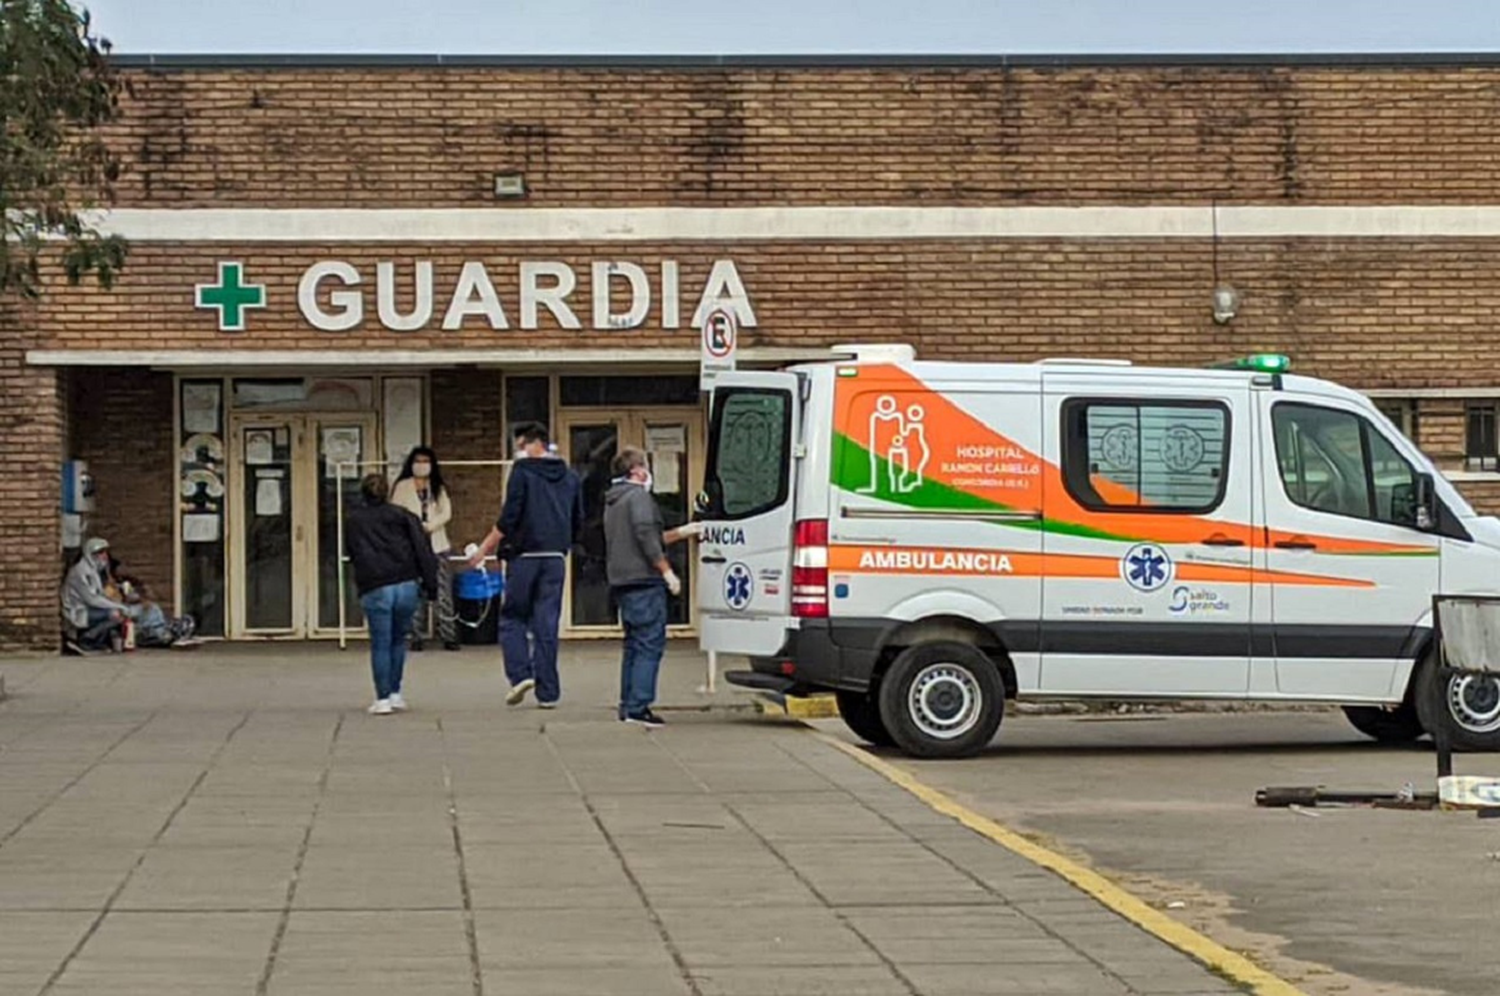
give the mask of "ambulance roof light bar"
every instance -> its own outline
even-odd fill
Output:
[[[1261,353],[1239,358],[1224,364],[1220,364],[1215,368],[1238,370],[1267,374],[1284,374],[1291,371],[1291,359],[1283,354]]]
[[[892,363],[897,364],[915,362],[916,352],[913,345],[901,343],[852,343],[834,345],[830,350],[838,359],[856,362]]]

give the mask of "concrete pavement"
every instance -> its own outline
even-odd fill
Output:
[[[305,647],[211,648],[192,653],[6,663],[10,699],[0,704],[0,994],[351,994],[364,992],[613,996],[821,994],[1222,994],[1236,989],[1053,876],[944,817],[799,726],[750,718],[741,695],[722,693],[711,712],[670,712],[668,729],[651,733],[613,720],[613,646],[572,645],[564,669],[565,703],[556,713],[507,708],[493,651],[418,654],[409,667],[407,715],[371,718],[364,654]],[[674,650],[663,681],[668,706],[700,706],[701,657]]]

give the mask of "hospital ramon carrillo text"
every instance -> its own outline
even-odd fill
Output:
[[[111,539],[117,557],[208,634],[239,638],[327,636],[338,624],[336,500],[354,467],[377,468],[427,440],[450,462],[504,459],[507,424],[540,419],[587,481],[591,518],[572,568],[563,626],[570,637],[610,632],[599,510],[610,455],[626,444],[654,450],[658,494],[669,520],[685,515],[702,478],[706,418],[698,382],[699,324],[716,307],[738,318],[741,366],[771,367],[824,356],[833,343],[901,340],[929,359],[1028,361],[1050,356],[1121,357],[1137,363],[1207,366],[1258,351],[1289,354],[1296,369],[1368,391],[1484,511],[1499,508],[1500,183],[1499,61],[1489,56],[1322,58],[787,58],[538,59],[139,57],[119,60],[132,85],[110,139],[126,167],[105,225],[132,242],[127,268],[112,291],[54,279],[38,306],[7,310],[0,359],[0,446],[12,470],[0,485],[0,647],[55,648],[60,554],[84,531]],[[480,538],[498,507],[500,470],[482,465],[454,469],[455,542]],[[76,494],[69,460],[87,465],[93,501]],[[676,604],[673,623],[689,631],[695,607]]]

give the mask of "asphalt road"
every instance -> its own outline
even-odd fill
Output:
[[[1434,790],[1435,764],[1430,747],[1383,748],[1357,734],[1338,712],[1315,712],[1046,717],[1008,716],[994,745],[981,757],[959,762],[915,762],[886,751],[884,756],[975,809],[1091,862],[1140,894],[1231,947],[1248,952],[1310,993],[1407,993],[1422,991],[1493,996],[1500,988],[1500,823],[1465,813],[1383,811],[1370,809],[1271,810],[1254,806],[1255,789],[1269,785],[1324,785],[1331,789],[1395,791],[1410,780],[1421,792]],[[1500,774],[1500,755],[1460,755],[1457,773]]]

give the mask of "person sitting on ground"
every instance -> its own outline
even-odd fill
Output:
[[[187,646],[191,642],[197,626],[192,617],[168,617],[143,580],[122,571],[121,562],[112,555],[107,553],[110,565],[105,585],[106,594],[113,600],[138,611],[134,618],[136,631],[135,644],[141,647]]]
[[[106,589],[110,562],[108,540],[95,536],[84,543],[83,555],[68,572],[62,592],[62,610],[67,632],[66,647],[76,653],[82,654],[101,649],[123,650],[125,620],[139,614],[124,603],[110,597]]]

